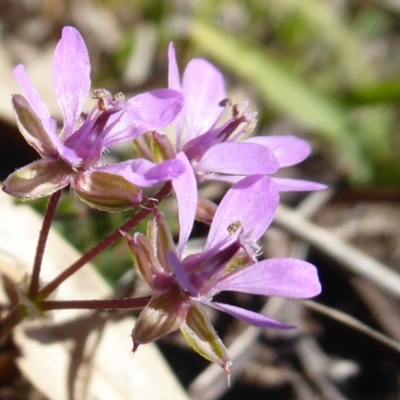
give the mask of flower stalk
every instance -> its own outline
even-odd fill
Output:
[[[38,292],[39,288],[40,274],[43,257],[49,233],[53,220],[56,210],[63,190],[59,190],[52,194],[48,203],[44,217],[43,222],[38,241],[34,262],[30,283],[28,294],[30,298],[35,298]]]
[[[53,280],[46,285],[38,292],[38,296],[43,299],[47,297],[57,289],[59,285],[75,273],[86,264],[113,244],[126,232],[134,228],[148,216],[159,204],[163,200],[167,197],[171,190],[171,185],[167,182],[157,193],[153,198],[148,200],[142,207],[142,209],[118,229],[113,232],[81,257],[74,263],[61,273]]]
[[[10,333],[16,325],[17,326],[27,315],[26,310],[26,306],[21,303],[12,307],[8,313],[0,322],[0,339],[4,337]]]
[[[46,311],[66,309],[81,309],[96,310],[98,311],[103,310],[108,311],[112,310],[116,310],[133,309],[142,308],[146,306],[150,300],[151,296],[143,296],[145,297],[131,298],[117,299],[95,300],[72,300],[44,301],[40,304],[40,308],[42,311]]]

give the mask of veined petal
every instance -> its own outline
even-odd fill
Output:
[[[13,74],[22,89],[27,100],[34,112],[40,119],[45,130],[49,133],[54,131],[52,126],[50,113],[47,106],[41,97],[39,93],[33,84],[25,69],[23,65],[19,65],[14,69]]]
[[[202,175],[201,179],[204,181],[216,181],[225,182],[231,184],[235,184],[245,178],[245,176],[239,175],[232,175],[218,174],[210,173],[208,174]]]
[[[14,112],[19,130],[29,145],[30,145],[39,153],[41,157],[54,157],[58,154],[57,146],[53,141],[53,137],[50,136],[44,127],[41,119],[36,114],[26,99],[22,96],[17,94],[17,95],[12,96],[12,103]]]
[[[100,170],[88,171],[82,172],[74,176],[74,180],[71,184],[75,192],[79,198],[90,206],[98,209],[111,212],[127,210],[140,205],[142,198],[142,193],[139,187],[123,177],[120,173],[111,173]]]
[[[311,147],[309,143],[295,136],[289,135],[287,136],[257,136],[249,138],[244,142],[251,143],[257,143],[270,149],[274,154],[278,162],[280,167],[285,167],[298,164],[309,156],[311,152]]]
[[[69,166],[73,169],[75,169],[75,167],[78,167],[82,166],[83,159],[81,157],[76,154],[75,150],[65,145],[63,144],[65,143],[60,142],[58,149],[58,154],[61,159]]]
[[[178,329],[186,317],[188,307],[184,299],[180,296],[179,289],[175,292],[170,292],[153,295],[149,303],[140,314],[135,324],[135,326],[132,332],[132,337],[134,344],[134,350],[141,344],[145,344],[155,341],[165,335]]]
[[[224,291],[236,291],[259,295],[301,298],[307,298],[317,296],[321,291],[321,287],[315,266],[307,262],[300,260],[288,258],[277,258],[262,261],[245,268],[224,276],[215,286],[215,290],[219,292]]]
[[[184,72],[182,85],[185,98],[185,108],[184,110],[189,130],[187,140],[205,132],[212,128],[225,109],[218,104],[226,98],[226,93],[223,75],[210,63],[202,59],[193,59],[188,64]]]
[[[184,271],[189,277],[191,285],[197,289],[188,288],[192,293],[196,293],[200,292],[203,295],[208,295],[210,291],[212,291],[216,283],[224,272],[228,264],[237,253],[241,247],[241,243],[237,240],[226,246],[225,243],[219,243],[217,248],[212,248],[199,253],[191,254],[183,259]]]
[[[62,111],[64,123],[64,133],[66,139],[73,133],[76,126],[82,110],[88,98],[91,83],[90,76],[90,65],[88,52],[85,44],[79,32],[74,27],[65,27],[62,32],[62,37],[55,48],[53,63],[53,87],[57,97],[58,103]]]
[[[175,90],[180,91],[182,90],[180,79],[179,71],[177,63],[175,50],[174,45],[172,42],[169,44],[168,55],[168,62],[169,60],[168,69],[168,87]]]
[[[290,191],[308,191],[323,190],[327,188],[327,185],[322,184],[310,181],[296,179],[269,177],[274,182],[276,187],[279,192]],[[227,183],[234,184],[238,182],[245,177],[241,175],[234,175],[214,174],[210,173],[202,176],[202,180],[206,181],[206,180],[226,182]]]
[[[206,152],[195,166],[196,172],[213,172],[225,174],[241,175],[268,174],[276,172],[280,167],[273,154],[268,148],[255,143],[233,142],[225,142],[214,145]]]
[[[204,358],[220,366],[229,376],[230,372],[229,367],[231,364],[230,358],[226,348],[219,337],[208,319],[207,315],[201,307],[196,304],[190,308],[187,314],[186,321],[181,325],[180,329],[189,345]]]
[[[277,178],[273,177],[272,179],[276,186],[279,191],[309,191],[322,190],[327,188],[326,185],[310,181],[293,179],[283,178]]]
[[[264,327],[262,328],[282,329],[284,330],[296,328],[295,326],[287,325],[273,319],[267,317],[261,314],[238,307],[226,304],[208,301],[200,301],[204,304],[233,316],[234,317],[255,326]]]
[[[232,224],[239,224],[244,233],[249,233],[254,241],[258,240],[264,233],[272,221],[278,206],[279,200],[279,195],[273,182],[268,178],[262,175],[254,175],[245,178],[234,185],[226,194],[218,207],[210,228],[205,250],[213,247],[230,236],[235,240],[237,236],[232,234]]]
[[[47,159],[43,159],[32,163],[16,171],[7,177],[3,184],[3,190],[7,193],[15,197],[28,200],[50,195],[68,185],[69,181],[69,169],[60,161]]]
[[[185,166],[185,171],[176,178],[172,180],[172,185],[177,199],[178,207],[179,227],[180,225],[179,236],[179,242],[177,247],[179,256],[181,256],[185,247],[192,229],[195,217],[198,197],[197,186],[197,182],[191,164],[183,152],[179,152],[176,156],[176,159],[180,160]]]
[[[118,175],[125,178],[128,181],[140,187],[150,187],[163,182],[171,180],[176,178],[185,171],[185,166],[182,161],[175,159],[166,161],[157,165],[145,159],[133,159],[135,160],[126,161],[118,164],[105,166],[96,168],[97,171]]]
[[[182,92],[182,87],[180,82],[180,78],[179,71],[176,59],[175,49],[173,43],[169,43],[168,58],[169,62],[168,69],[168,87],[177,91]],[[177,151],[181,150],[181,139],[183,131],[184,121],[184,113],[182,109],[181,111],[177,116],[174,122],[176,126],[177,135],[176,138],[176,147]]]
[[[183,106],[183,97],[181,93],[175,90],[167,89],[160,89],[138,95],[128,100],[125,104],[125,112],[121,115],[111,116],[108,125],[115,124],[106,137],[103,142],[103,147],[108,147],[114,144],[132,140],[148,131],[159,130],[172,122],[181,110]],[[120,119],[115,123],[115,118]]]

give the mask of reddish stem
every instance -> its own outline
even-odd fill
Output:
[[[53,291],[57,289],[59,285],[98,255],[117,241],[122,236],[123,232],[126,232],[134,228],[155,209],[162,200],[170,193],[171,189],[170,183],[166,183],[156,194],[154,198],[148,200],[147,202],[140,211],[118,229],[112,233],[95,246],[69,267],[58,275],[54,280],[50,282],[39,291],[38,295],[43,299],[49,296]]]
[[[28,294],[29,298],[33,298],[37,295],[39,288],[40,274],[43,257],[49,233],[52,223],[57,207],[60,198],[62,193],[62,189],[52,194],[49,200],[44,217],[37,245],[33,268],[30,283]]]
[[[27,315],[25,306],[22,304],[16,304],[7,314],[7,315],[0,320],[0,338],[2,338],[9,334],[15,326],[19,324]]]
[[[132,298],[117,299],[97,300],[91,300],[49,301],[43,301],[40,305],[40,309],[43,311],[57,310],[64,309],[79,309],[102,310],[116,310],[129,309],[142,308],[146,306],[150,300],[151,296],[144,296],[146,297]]]

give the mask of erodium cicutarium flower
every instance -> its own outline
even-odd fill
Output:
[[[157,162],[175,157],[185,163],[186,167],[184,174],[173,180],[174,191],[178,200],[180,216],[183,220],[181,213],[191,213],[194,207],[197,219],[210,222],[215,208],[212,203],[197,194],[197,183],[207,181],[220,181],[235,183],[247,176],[258,174],[270,176],[279,191],[304,191],[319,190],[327,187],[318,183],[295,179],[281,178],[274,176],[278,169],[298,164],[309,156],[311,148],[307,142],[294,136],[256,136],[245,139],[253,130],[256,125],[257,112],[247,112],[248,104],[240,106],[228,100],[223,76],[220,71],[205,59],[192,59],[186,67],[181,80],[176,59],[174,47],[170,43],[169,52],[169,87],[182,93],[184,100],[183,108],[174,121],[176,131],[172,141],[165,135],[155,132],[139,138],[136,142],[137,147],[142,156]],[[226,112],[231,109],[231,115],[226,121]]]
[[[224,291],[235,291],[261,295],[306,298],[318,295],[321,289],[316,268],[305,261],[287,258],[279,258],[256,261],[260,251],[257,242],[271,223],[278,205],[279,198],[276,186],[270,179],[262,175],[255,175],[245,178],[233,186],[227,193],[218,207],[210,229],[206,243],[202,251],[184,257],[183,252],[187,238],[175,246],[165,219],[162,214],[157,213],[149,226],[147,236],[137,232],[133,237],[126,236],[134,261],[153,293],[149,304],[144,308],[135,324],[132,334],[134,351],[141,344],[152,342],[169,333],[180,328],[190,346],[206,359],[219,365],[229,374],[230,359],[226,349],[208,319],[203,307],[208,306],[224,312],[253,325],[266,328],[288,329],[293,327],[269,318],[261,314],[238,307],[213,301],[215,295]]]
[[[24,199],[31,199],[49,195],[69,184],[82,200],[95,207],[107,210],[121,210],[140,204],[142,197],[140,187],[147,187],[176,177],[184,171],[184,164],[175,158],[158,164],[140,158],[113,165],[101,165],[101,155],[106,149],[115,144],[133,140],[147,131],[160,129],[173,121],[182,108],[183,96],[177,90],[163,89],[137,95],[126,101],[121,93],[114,95],[104,89],[95,90],[91,96],[97,101],[90,113],[84,113],[83,108],[87,100],[91,86],[89,57],[85,44],[80,34],[74,27],[64,27],[62,37],[55,49],[53,63],[52,82],[63,117],[63,127],[59,133],[56,121],[51,117],[49,111],[22,65],[16,67],[14,75],[23,91],[25,96],[17,94],[12,97],[12,103],[18,126],[25,139],[40,155],[41,159],[16,171],[5,180],[3,190],[12,195]]]
[[[248,102],[241,106],[232,103],[227,97],[223,76],[220,71],[207,61],[203,59],[192,59],[186,67],[181,81],[176,59],[174,47],[170,43],[169,52],[169,87],[181,92],[184,97],[184,106],[176,120],[176,152],[183,151],[189,160],[198,180],[219,180],[234,183],[246,176],[257,174],[273,175],[281,168],[291,166],[299,163],[309,156],[311,148],[307,142],[294,136],[257,136],[243,140],[243,138],[253,131],[257,122],[257,112],[248,112]],[[325,189],[325,185],[307,181],[272,177],[279,191],[293,190],[301,191]],[[227,109],[231,109],[231,115],[225,123],[220,122]]]

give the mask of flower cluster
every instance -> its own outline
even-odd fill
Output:
[[[227,98],[223,76],[213,65],[202,59],[191,59],[180,79],[173,44],[169,49],[169,87],[138,95],[128,100],[120,93],[113,95],[105,89],[96,89],[91,94],[96,103],[89,112],[83,111],[88,97],[91,83],[88,53],[82,37],[76,29],[66,26],[55,50],[53,66],[53,86],[63,117],[62,127],[58,127],[22,65],[15,69],[14,74],[25,95],[12,95],[12,104],[18,126],[25,139],[40,155],[40,159],[12,173],[3,183],[3,191],[25,200],[54,194],[69,185],[80,199],[92,207],[113,212],[143,205],[144,198],[141,189],[169,181],[178,205],[179,241],[175,244],[166,219],[156,206],[146,235],[137,232],[132,235],[122,230],[136,266],[151,290],[151,297],[139,316],[132,333],[134,351],[141,344],[152,342],[169,333],[180,329],[190,346],[205,358],[219,365],[229,374],[230,359],[225,347],[212,326],[203,307],[212,307],[256,326],[279,329],[293,328],[253,311],[213,301],[214,296],[223,291],[235,291],[258,295],[303,298],[316,296],[321,290],[316,268],[305,261],[287,258],[259,260],[261,252],[257,243],[272,222],[279,203],[279,192],[289,190],[319,190],[325,186],[312,182],[274,177],[279,169],[299,163],[310,154],[310,144],[294,136],[249,136],[256,124],[256,113],[248,112],[248,104],[238,105]],[[104,164],[102,154],[114,144],[134,141],[140,157],[110,165]],[[184,255],[195,218],[210,224],[208,236],[203,249],[195,254]],[[198,183],[211,180],[233,184],[218,206],[198,194]],[[173,140],[163,134],[162,129],[173,122],[176,134]],[[42,297],[49,294],[50,290],[38,290]]]

